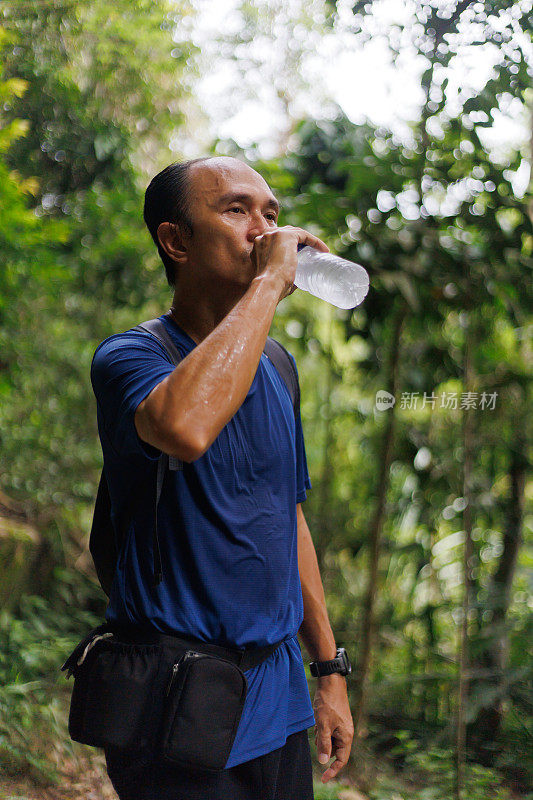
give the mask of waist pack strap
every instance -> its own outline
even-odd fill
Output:
[[[119,627],[115,625],[111,625],[107,628],[114,633],[120,640],[133,643],[160,644],[170,648],[177,647],[183,647],[230,661],[244,671],[251,669],[259,665],[278,649],[283,640],[271,645],[258,648],[244,649],[234,649],[185,637],[164,634],[154,630],[149,630],[127,627]]]
[[[106,622],[91,630],[84,639],[81,640],[63,664],[60,671],[67,671],[67,678],[71,677],[80,661],[83,660],[86,654],[89,650],[99,639],[110,636],[112,633],[108,623]]]

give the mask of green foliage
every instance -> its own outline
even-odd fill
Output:
[[[88,605],[98,607],[101,603],[93,586],[77,576],[57,570],[55,574],[55,590],[48,599],[37,596],[25,596],[15,615],[5,611],[0,612],[0,765],[4,774],[30,773],[39,782],[55,782],[59,781],[61,760],[68,754],[72,754],[72,746],[66,735],[66,714],[68,707],[66,701],[65,682],[59,671],[61,665],[80,638],[100,621],[95,613],[84,610]]]
[[[18,4],[6,4],[1,45],[4,57],[3,98],[0,142],[6,155],[0,165],[0,202],[5,220],[0,241],[5,268],[0,274],[0,394],[0,424],[4,491],[23,502],[26,513],[39,520],[48,544],[48,564],[42,564],[43,585],[54,563],[72,562],[84,547],[100,461],[95,422],[95,407],[89,380],[90,359],[97,343],[120,325],[125,329],[153,312],[145,310],[148,303],[166,303],[163,271],[142,221],[142,178],[133,164],[145,147],[160,149],[176,120],[168,106],[181,96],[169,82],[173,69],[177,77],[184,66],[180,48],[173,48],[170,32],[174,18],[163,4],[124,4],[122,16],[106,2],[81,4],[59,3],[28,5],[27,14],[17,14]],[[157,125],[141,125],[140,113],[148,115]],[[133,48],[131,61],[120,56],[125,46]],[[155,97],[151,86],[158,82],[161,92]],[[138,11],[143,11],[142,24],[138,24]],[[182,13],[174,4],[172,14]]]
[[[367,794],[355,793],[343,783],[331,782],[325,785],[316,781],[314,787],[315,800],[353,800],[368,796],[368,800],[451,800],[455,795],[455,767],[453,753],[449,750],[434,748],[420,752],[418,744],[405,738],[400,751],[407,754],[402,771],[393,775],[385,769],[377,772],[373,786]],[[483,767],[478,764],[467,764],[465,772],[464,793],[465,800],[513,800],[513,793],[503,785],[501,775],[496,771]]]
[[[314,794],[315,800],[339,800],[339,791],[341,791],[337,783],[329,784],[324,784],[315,782],[314,787]]]
[[[467,30],[499,48],[499,60],[486,86],[457,104],[447,90],[451,57],[462,46],[454,16],[444,18],[434,3],[418,3],[409,40],[424,60],[425,105],[406,142],[385,129],[353,124],[341,111],[335,119],[301,121],[294,126],[287,157],[257,165],[283,200],[285,223],[304,225],[324,237],[335,251],[367,266],[372,288],[362,308],[340,312],[298,291],[280,305],[272,330],[296,355],[302,388],[302,410],[313,489],[306,504],[306,516],[316,540],[333,627],[357,663],[368,554],[369,525],[378,492],[378,470],[386,413],[375,409],[375,393],[388,385],[395,315],[404,314],[399,367],[401,392],[419,394],[418,408],[397,402],[395,447],[386,502],[367,740],[387,766],[370,791],[375,800],[450,800],[453,789],[450,725],[456,709],[458,610],[464,589],[460,569],[463,539],[462,410],[440,404],[443,393],[463,393],[465,340],[472,336],[476,392],[497,392],[494,410],[475,409],[474,500],[469,721],[494,712],[500,715],[480,754],[493,768],[467,764],[465,800],[508,800],[500,775],[526,785],[531,733],[531,668],[527,650],[532,628],[527,572],[532,560],[524,546],[517,554],[517,571],[506,584],[502,577],[510,537],[523,535],[513,513],[528,493],[519,487],[526,468],[533,236],[526,198],[517,197],[513,187],[527,150],[495,154],[485,143],[486,127],[510,103],[524,113],[529,82],[525,46],[532,29],[520,3],[514,5],[514,22],[504,13],[512,3],[471,4],[476,25]],[[167,146],[184,113],[193,44],[172,42],[172,27],[190,10],[187,2],[35,0],[3,3],[0,87],[0,204],[4,223],[0,232],[0,412],[1,490],[16,498],[44,538],[43,549],[32,555],[35,572],[0,615],[0,762],[7,771],[28,771],[44,780],[57,778],[58,754],[66,752],[65,719],[67,694],[56,669],[77,639],[100,618],[102,599],[83,573],[87,568],[86,539],[101,460],[89,373],[91,356],[100,339],[161,311],[169,303],[163,268],[140,218],[146,176],[175,157]],[[245,3],[244,43],[251,44],[258,29],[270,35],[280,23],[273,11],[262,21],[251,3]],[[292,83],[284,68],[274,76],[280,102],[290,107]],[[353,24],[361,33],[373,3],[354,3]],[[298,62],[296,30],[287,34],[286,69]],[[318,785],[317,800],[343,798],[342,785]],[[434,407],[421,403],[424,393],[438,397]],[[399,46],[399,31],[391,31],[391,46]],[[316,30],[309,7],[304,23]]]
[[[4,2],[3,7],[3,24],[10,33],[10,45],[3,53],[7,74],[27,83],[27,91],[3,110],[7,118],[18,117],[29,121],[29,133],[10,151],[10,163],[26,175],[39,176],[41,196],[60,209],[64,203],[64,195],[90,188],[97,179],[110,187],[122,181],[130,161],[147,160],[142,166],[149,169],[161,154],[161,145],[166,146],[165,138],[180,121],[180,107],[185,95],[180,79],[192,49],[191,44],[177,45],[170,38],[175,24],[191,11],[186,0],[182,3],[154,0],[83,0],[75,5],[67,0],[54,0],[50,3],[26,2],[22,10],[19,2]]]
[[[409,774],[410,788],[405,788],[397,781],[383,780],[370,794],[371,800],[403,800],[450,800],[455,791],[455,765],[453,751],[433,748],[427,751],[414,751],[406,757],[405,772]],[[512,800],[513,795],[502,783],[501,776],[495,771],[476,764],[467,764],[465,769],[464,796],[468,800]]]

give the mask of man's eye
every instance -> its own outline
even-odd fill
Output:
[[[265,215],[266,218],[274,222],[278,221],[276,216],[274,213],[269,213]]]
[[[231,207],[228,211],[240,213],[244,213],[244,211],[242,208],[238,207]]]

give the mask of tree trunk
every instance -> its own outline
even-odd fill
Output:
[[[482,655],[481,667],[489,673],[488,682],[489,688],[497,690],[491,693],[494,699],[492,703],[480,711],[472,726],[472,736],[479,759],[488,766],[493,763],[496,752],[494,745],[498,735],[503,717],[503,703],[505,692],[505,673],[508,663],[508,635],[506,619],[510,603],[513,580],[516,568],[518,554],[522,540],[527,465],[525,433],[525,421],[517,425],[515,435],[510,451],[510,464],[509,468],[510,488],[505,514],[505,525],[502,540],[503,550],[496,569],[491,579],[488,592],[490,617],[488,622],[493,632]]]
[[[474,419],[472,409],[465,408],[463,412],[463,495],[466,505],[463,514],[464,546],[463,553],[463,569],[464,589],[462,609],[462,621],[459,645],[459,665],[456,728],[456,777],[455,794],[456,800],[462,800],[466,741],[466,706],[468,695],[468,682],[467,673],[469,660],[468,645],[468,621],[473,585],[471,570],[473,550],[472,533],[472,509],[473,493],[472,488],[474,437],[473,423]],[[465,332],[464,381],[464,392],[472,392],[473,382],[471,354],[473,350],[471,320]]]
[[[393,452],[396,404],[388,409],[380,456],[380,466],[378,482],[378,494],[369,533],[370,557],[368,571],[368,582],[364,604],[361,637],[361,644],[356,691],[354,723],[355,731],[354,740],[356,744],[363,725],[367,695],[368,674],[370,669],[374,632],[374,612],[377,593],[379,558],[387,492],[389,484],[389,471]],[[402,303],[396,312],[394,320],[388,368],[388,384],[387,389],[395,398],[397,394],[400,354],[401,332],[406,313],[406,306]]]
[[[9,610],[13,610],[25,594],[38,593],[35,578],[35,566],[40,564],[40,557],[45,546],[45,540],[38,528],[30,522],[22,507],[10,499],[0,489],[0,574],[2,578],[0,582],[0,607]]]
[[[324,434],[321,477],[319,487],[319,516],[320,524],[318,529],[321,534],[315,538],[315,547],[319,566],[322,572],[325,553],[330,537],[331,526],[330,521],[331,513],[330,502],[332,469],[331,450],[333,444],[332,421],[332,409],[331,398],[333,386],[332,317],[332,311],[330,307],[329,312],[328,339],[326,353],[326,379],[324,403]]]

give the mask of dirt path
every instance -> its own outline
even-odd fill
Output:
[[[117,800],[117,796],[112,787],[107,777],[102,756],[95,756],[89,763],[66,763],[62,770],[64,776],[62,785],[55,787],[49,787],[39,786],[27,776],[0,776],[0,800]]]

